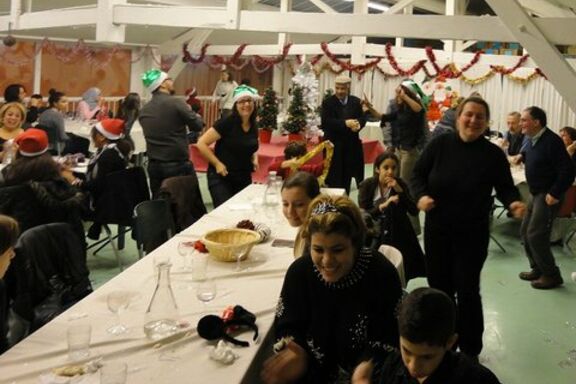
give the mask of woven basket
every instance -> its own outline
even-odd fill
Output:
[[[245,260],[248,256],[254,244],[258,243],[260,240],[260,235],[255,231],[244,229],[235,228],[231,229],[220,229],[211,231],[206,233],[202,240],[211,255],[217,260],[227,262],[237,262],[235,252],[239,247],[246,246],[245,252],[241,259],[241,260]]]

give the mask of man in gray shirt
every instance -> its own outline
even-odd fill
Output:
[[[150,186],[153,197],[155,198],[163,180],[175,176],[195,175],[195,171],[189,159],[187,128],[194,131],[201,131],[203,126],[202,118],[194,112],[183,100],[173,97],[174,91],[173,80],[169,78],[167,74],[157,69],[153,69],[146,72],[142,77],[143,84],[152,94],[152,99],[140,110],[139,121],[142,127],[147,147],[147,155],[149,159],[148,172],[150,180]]]

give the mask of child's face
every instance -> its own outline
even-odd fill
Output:
[[[433,374],[440,364],[445,354],[450,348],[448,346],[433,346],[426,343],[413,343],[402,337],[400,337],[400,343],[402,359],[405,366],[412,377],[416,379],[421,383],[428,377]]]
[[[377,172],[379,176],[379,181],[380,183],[384,183],[386,179],[396,177],[397,169],[397,164],[395,160],[388,158],[390,159],[385,159],[379,166],[377,170]]]

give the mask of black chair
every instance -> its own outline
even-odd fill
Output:
[[[53,223],[38,226],[23,232],[15,247],[16,256],[6,274],[4,279],[6,284],[8,296],[12,303],[13,312],[28,323],[30,332],[39,328],[72,305],[92,292],[88,269],[86,265],[86,250],[68,223]]]
[[[73,133],[67,132],[69,139],[66,143],[62,151],[61,155],[82,153],[88,159],[90,155],[89,148],[90,144],[90,140],[86,138],[77,135]]]
[[[106,245],[110,243],[121,271],[123,267],[118,250],[123,248],[123,237],[126,231],[126,227],[132,227],[133,223],[133,216],[134,208],[140,203],[150,199],[150,195],[147,180],[143,168],[139,167],[134,167],[111,173],[106,175],[102,194],[98,196],[94,204],[94,223],[101,225],[107,234],[107,238],[90,245],[89,249],[99,245],[101,246],[92,254],[95,254]],[[113,237],[109,225],[114,224],[118,226],[118,235]],[[118,248],[114,242],[114,238],[118,238]]]
[[[172,237],[175,233],[175,226],[170,209],[170,205],[168,201],[160,199],[156,200],[145,201],[137,205],[134,211],[135,217],[135,227],[136,241],[138,246],[139,256],[141,258],[152,251]]]

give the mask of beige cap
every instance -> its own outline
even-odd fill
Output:
[[[351,79],[349,76],[341,75],[337,77],[336,76],[335,83],[340,84],[347,84],[351,83]]]

